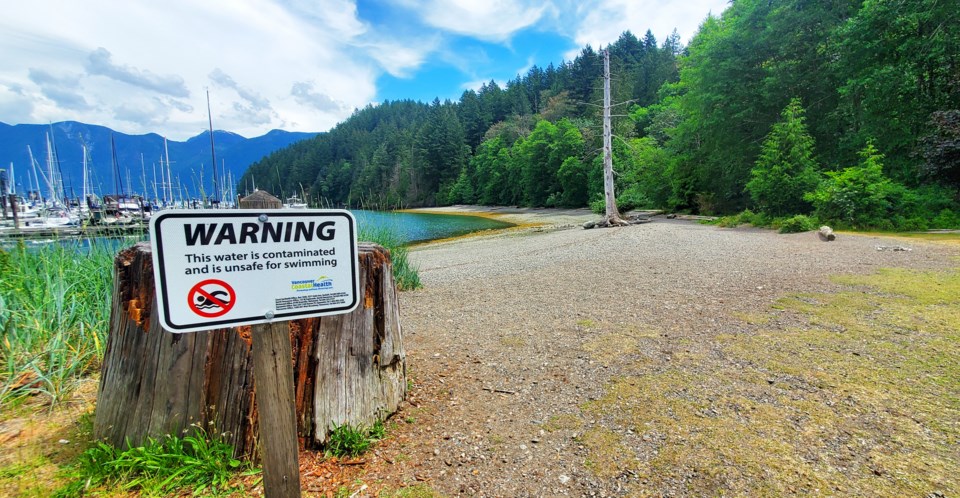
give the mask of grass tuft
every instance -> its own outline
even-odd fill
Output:
[[[157,440],[149,439],[146,445],[122,451],[103,442],[99,442],[82,454],[70,474],[70,483],[59,489],[55,496],[60,497],[80,496],[93,490],[119,487],[125,490],[138,490],[145,495],[168,494],[187,489],[195,495],[207,492],[229,491],[230,481],[236,473],[247,469],[247,464],[232,458],[233,448],[226,443],[208,440],[206,433],[198,430],[195,435],[181,438],[168,436]]]
[[[376,243],[386,248],[390,251],[394,277],[398,290],[414,290],[422,287],[417,268],[410,263],[408,257],[408,249],[396,234],[387,228],[381,227],[366,228],[360,226],[358,239]]]
[[[373,426],[368,428],[361,425],[355,426],[345,425],[335,425],[326,445],[325,452],[326,456],[347,457],[356,457],[366,452],[373,443],[383,439],[386,433],[385,425],[381,421],[377,421]]]

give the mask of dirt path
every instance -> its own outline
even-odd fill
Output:
[[[659,219],[653,223],[616,229],[513,230],[496,235],[418,247],[411,255],[426,288],[401,294],[401,314],[413,387],[409,402],[395,418],[390,438],[381,444],[359,477],[373,489],[394,489],[416,485],[449,496],[579,496],[749,494],[764,490],[764,463],[703,444],[715,465],[669,454],[707,433],[724,434],[735,448],[738,428],[718,423],[746,423],[738,411],[745,403],[782,409],[779,396],[793,396],[798,402],[830,403],[785,381],[785,375],[734,357],[728,345],[742,336],[755,346],[759,322],[784,330],[797,320],[791,315],[769,317],[772,303],[789,294],[837,291],[829,275],[869,273],[887,267],[938,269],[955,267],[956,246],[841,234],[836,242],[822,243],[814,233],[780,235],[768,230],[715,228],[694,223]],[[793,483],[797,493],[829,494],[839,492],[815,487],[830,484],[818,476]],[[741,442],[762,453],[765,436],[748,427]],[[553,221],[568,227],[591,215],[571,212]],[[679,402],[644,413],[644,398],[653,403],[675,396]],[[690,406],[697,406],[705,422],[683,419]],[[878,246],[907,245],[912,251],[877,250]],[[653,378],[661,379],[656,386],[641,384]],[[513,213],[530,221],[537,216]],[[746,367],[752,376],[737,376]]]

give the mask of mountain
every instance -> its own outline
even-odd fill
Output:
[[[0,122],[0,167],[7,168],[13,163],[18,192],[34,189],[37,181],[30,165],[28,145],[36,163],[36,174],[44,194],[48,190],[44,178],[47,173],[47,138],[48,134],[61,171],[66,193],[71,197],[82,195],[82,145],[86,144],[88,165],[94,188],[102,194],[123,191],[129,193],[147,193],[151,199],[154,195],[154,178],[156,178],[158,195],[162,198],[162,172],[161,163],[165,162],[163,137],[157,134],[129,135],[114,131],[106,127],[70,121],[48,125],[8,124]],[[297,142],[315,137],[316,133],[289,132],[274,130],[260,137],[246,138],[234,133],[216,130],[213,135],[219,176],[224,179],[229,172],[236,183],[250,164],[273,152]],[[183,141],[167,141],[170,158],[170,175],[175,186],[180,185],[184,196],[196,197],[202,187],[207,196],[213,192],[213,173],[209,131]],[[114,167],[111,136],[115,145],[118,169]]]

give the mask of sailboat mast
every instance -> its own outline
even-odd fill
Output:
[[[159,202],[159,198],[157,188],[156,162],[152,162],[152,173],[154,197],[155,202]],[[161,159],[161,166],[162,164],[162,157]]]
[[[144,156],[141,152],[141,179],[143,198],[147,198],[148,196],[146,181],[145,169]]]
[[[118,196],[122,196],[124,189],[115,145],[115,140],[113,135],[111,133],[111,139],[112,157],[114,169],[114,190]],[[117,189],[119,182],[119,192]]]
[[[82,193],[84,202],[87,202],[88,197],[88,193],[87,186],[88,188],[87,163],[87,149],[84,143],[82,146],[82,150],[83,158],[82,156],[83,174],[83,186]],[[81,204],[81,210],[83,205]]]
[[[58,199],[56,189],[56,184],[53,165],[53,152],[49,133],[46,134],[47,156],[47,165],[49,194],[49,198],[54,205],[58,204]]]
[[[167,192],[169,192],[170,203],[174,202],[173,192],[172,187],[172,178],[170,170],[170,163],[167,139],[164,136],[164,154],[166,158],[166,181],[164,182],[165,190],[165,201],[167,198]],[[161,176],[163,176],[163,165],[161,162]]]
[[[59,153],[56,144],[54,129],[50,123],[50,139],[52,144],[53,160],[56,170],[52,173],[51,180],[65,206],[69,204],[65,186],[64,177],[62,169],[62,165],[59,158]]]
[[[43,203],[43,199],[42,195],[40,191],[39,179],[36,168],[37,164],[33,154],[30,146],[28,145],[27,147],[33,173],[35,186],[34,189],[41,204]]]
[[[207,96],[208,117],[210,137],[212,162],[213,168],[213,178],[214,198],[219,199],[220,197],[218,181],[218,174],[216,162],[214,137],[213,132],[211,107],[210,104],[209,88],[206,92]]]

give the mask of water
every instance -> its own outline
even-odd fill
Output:
[[[455,215],[401,212],[386,212],[359,210],[353,210],[360,231],[382,228],[391,232],[404,244],[408,244],[459,236],[478,231],[492,229],[505,228],[513,225],[509,223],[482,217]]]
[[[387,229],[403,244],[409,244],[458,236],[482,230],[506,228],[512,224],[483,217],[439,214],[353,210],[360,231],[375,231],[379,229]],[[76,247],[82,254],[98,248],[114,251],[133,244],[142,238],[134,237],[98,237],[93,239],[72,237],[59,240],[45,239],[23,241],[28,247],[59,243],[69,247]],[[8,248],[17,244],[14,239],[0,240],[0,247]]]

